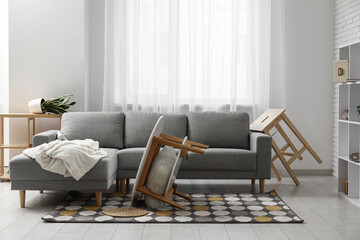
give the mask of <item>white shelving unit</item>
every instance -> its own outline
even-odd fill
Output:
[[[360,206],[360,163],[357,163],[350,160],[349,156],[351,153],[360,152],[360,117],[357,112],[357,106],[360,105],[360,43],[356,43],[351,45],[343,47],[339,49],[339,60],[349,60],[349,78],[359,80],[346,83],[339,84],[339,119],[338,123],[339,127],[338,175],[338,191],[351,200]],[[341,119],[341,115],[344,110],[348,110],[349,112],[348,116],[349,120],[345,120]],[[345,180],[348,180],[348,194],[344,195]]]

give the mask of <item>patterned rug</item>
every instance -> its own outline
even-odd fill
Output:
[[[222,194],[203,194],[201,193],[191,194],[191,200],[187,200],[176,196],[174,200],[185,206],[187,210],[180,210],[169,205],[156,209],[148,209],[143,206],[138,206],[150,211],[148,215],[138,217],[124,218],[107,216],[102,211],[109,208],[130,207],[130,194],[112,193],[104,193],[102,199],[102,208],[96,207],[96,202],[95,194],[88,193],[70,192],[57,207],[42,219],[48,222],[63,222],[68,223],[72,222],[87,223],[104,222],[145,223],[299,223],[303,222],[282,200],[274,190],[264,194],[236,194],[232,193]]]

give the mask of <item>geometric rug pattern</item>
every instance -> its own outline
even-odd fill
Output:
[[[117,223],[213,223],[299,223],[303,222],[282,200],[274,190],[264,194],[252,194],[244,193],[206,194],[200,193],[190,194],[191,200],[184,199],[180,197],[174,197],[174,200],[185,206],[187,210],[181,210],[172,206],[167,204],[159,209],[150,209],[143,206],[137,206],[150,211],[147,215],[139,217],[113,217],[105,215],[102,210],[114,208],[131,207],[131,195],[119,193],[104,193],[102,197],[102,207],[96,207],[96,198],[94,193],[90,193],[70,192],[55,209],[41,219],[48,222],[81,223],[94,223],[98,222]]]

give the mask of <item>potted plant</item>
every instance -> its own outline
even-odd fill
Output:
[[[71,106],[76,104],[76,102],[70,102],[71,94],[67,94],[56,98],[52,98],[45,101],[45,100],[41,98],[30,101],[28,105],[30,114],[31,113],[44,113],[46,112],[58,114],[62,114],[66,112],[69,108]]]

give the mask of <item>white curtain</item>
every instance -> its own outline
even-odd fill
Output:
[[[269,106],[271,92],[270,87],[270,75],[271,1],[255,0],[107,0],[105,8],[105,46],[103,102],[103,111],[119,111],[136,110],[160,112],[179,112],[212,110],[223,111],[248,111],[254,117],[266,110]]]
[[[0,0],[0,113],[9,113],[9,0]],[[4,150],[4,165],[8,167],[9,154],[9,150]],[[9,135],[8,128],[6,127],[4,129],[4,137],[5,143],[8,143]],[[5,126],[9,126],[9,122],[8,119],[5,119]]]
[[[8,12],[9,8],[8,4],[8,0],[1,0],[0,3],[0,113],[4,113],[8,112],[8,95],[9,73],[9,33],[8,35],[9,29],[9,23],[8,19],[9,17]]]

